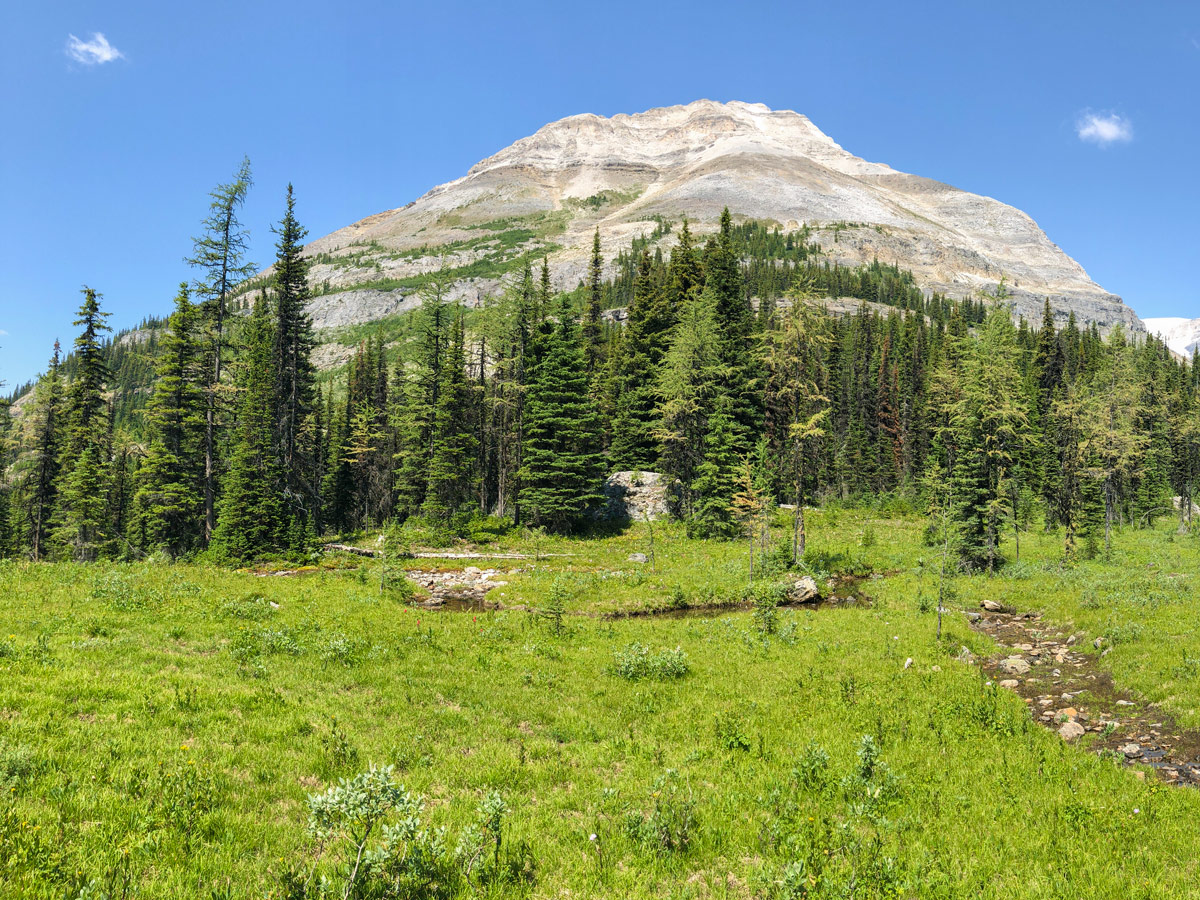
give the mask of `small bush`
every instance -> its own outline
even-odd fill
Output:
[[[686,652],[680,648],[666,649],[653,653],[645,645],[635,642],[623,649],[615,652],[611,673],[628,681],[636,681],[650,679],[663,681],[683,678],[690,672],[690,665]]]
[[[627,810],[625,818],[625,831],[630,840],[647,850],[661,856],[686,853],[691,845],[696,828],[695,804],[690,792],[682,790],[678,773],[668,769],[665,774],[656,779],[651,790],[652,805],[646,810]]]
[[[259,594],[252,594],[241,598],[228,600],[220,606],[223,615],[240,620],[251,621],[264,621],[275,614],[275,609],[266,598]]]
[[[723,711],[715,715],[714,722],[714,731],[718,745],[723,749],[730,751],[749,751],[752,745],[745,733],[745,723],[742,717],[733,711]]]

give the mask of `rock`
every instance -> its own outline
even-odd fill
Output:
[[[1094,639],[1093,644],[1094,648],[1100,649],[1103,643],[1104,639],[1103,637],[1098,637]]]
[[[980,606],[984,609],[990,612],[1001,612],[1005,611],[1005,607],[995,601],[988,599],[981,601]]]
[[[1076,641],[1076,635],[1072,635],[1068,637],[1066,644],[1073,645]]]
[[[1134,777],[1140,781],[1145,781],[1145,772],[1141,770],[1134,770],[1133,773]]]
[[[832,263],[847,267],[885,259],[913,271],[918,287],[962,297],[995,284],[1001,272],[1007,273],[1014,313],[1039,322],[1044,298],[1049,297],[1060,327],[1072,311],[1082,326],[1095,322],[1105,329],[1119,323],[1137,334],[1144,329],[1132,310],[1089,278],[1028,216],[1011,206],[853,156],[802,115],[757,104],[701,101],[618,116],[575,115],[548,124],[475,165],[462,177],[433,189],[405,207],[378,214],[314,241],[307,250],[315,258],[309,283],[347,292],[379,278],[408,279],[436,269],[443,247],[452,268],[465,268],[495,250],[488,240],[473,249],[465,239],[489,235],[491,221],[517,221],[535,211],[565,208],[565,200],[591,199],[571,206],[571,226],[554,239],[562,247],[549,256],[553,290],[569,289],[586,278],[593,228],[599,224],[607,277],[613,274],[617,253],[642,231],[650,210],[675,220],[687,215],[700,244],[726,205],[736,216],[778,222],[786,231],[821,222],[863,223],[836,229],[820,228],[808,237]],[[334,312],[360,320],[392,313],[392,306],[359,312],[366,298],[341,303],[342,294],[332,293],[313,298],[321,327],[332,327]],[[498,278],[459,279],[451,290],[471,305],[497,289]],[[672,233],[659,242],[665,254],[676,238]],[[536,239],[515,248],[525,253],[538,247]],[[647,185],[670,187],[645,193]]]
[[[622,471],[611,474],[604,483],[605,506],[598,512],[601,518],[618,521],[645,522],[679,515],[681,483],[658,473],[641,471]]]
[[[803,576],[795,581],[791,586],[788,592],[788,600],[793,603],[802,603],[820,600],[820,591],[816,581],[810,576]]]
[[[1131,701],[1120,699],[1116,700],[1116,705],[1121,706],[1134,706],[1135,704]]]
[[[637,563],[646,563],[648,559],[647,555],[639,552],[630,554],[627,558],[629,561]]]
[[[1031,666],[1021,657],[1015,656],[1004,659],[999,665],[999,669],[1007,674],[1018,675],[1023,675],[1029,673]]]
[[[1059,711],[1058,715],[1066,719],[1074,719],[1079,715],[1076,709],[1072,707],[1068,707]]]
[[[1101,654],[1101,658],[1107,657],[1112,651],[1112,647],[1108,647],[1103,650]]]
[[[1016,689],[1020,683],[1017,679],[1007,679],[999,682],[1000,687],[1008,689]]]
[[[1075,740],[1082,736],[1086,733],[1084,727],[1078,723],[1073,721],[1067,721],[1058,730],[1059,735],[1066,741],[1070,742]]]
[[[941,672],[941,668],[939,665],[936,665],[932,666],[930,671],[935,673],[940,672]]]
[[[962,646],[959,653],[955,658],[958,661],[966,663],[972,663],[975,659],[974,655],[966,646]]]
[[[1131,742],[1124,745],[1119,750],[1129,759],[1140,757],[1143,751],[1140,745]]]
[[[470,576],[478,576],[481,574],[481,570],[477,567],[473,566],[465,567],[463,571],[465,575]]]

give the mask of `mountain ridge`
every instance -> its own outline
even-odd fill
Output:
[[[1073,311],[1081,322],[1143,330],[1139,318],[1119,297],[1102,289],[1023,212],[997,200],[854,156],[800,113],[750,103],[701,101],[611,117],[582,113],[552,122],[473,165],[464,176],[434,187],[409,204],[371,215],[310,243],[314,283],[324,295],[356,291],[345,309],[327,299],[314,314],[318,327],[368,321],[401,305],[395,297],[362,299],[382,284],[386,293],[411,294],[414,283],[443,263],[463,274],[454,288],[458,297],[472,303],[495,291],[519,255],[548,255],[555,287],[572,288],[584,276],[594,228],[600,228],[603,251],[610,261],[632,238],[651,231],[660,220],[688,217],[695,233],[710,234],[722,209],[728,207],[736,219],[757,219],[788,229],[808,228],[830,261],[851,267],[878,259],[913,271],[923,289],[959,297],[974,296],[1007,278],[1016,312],[1040,321],[1043,299],[1049,297],[1061,322]],[[675,238],[667,234],[658,241],[667,250]]]

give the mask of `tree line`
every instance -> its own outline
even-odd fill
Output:
[[[559,532],[586,530],[602,502],[605,475],[626,469],[662,472],[677,489],[680,514],[695,537],[729,538],[760,528],[767,509],[784,502],[794,509],[792,556],[805,553],[804,506],[816,502],[897,497],[931,511],[930,541],[943,541],[967,569],[991,569],[1002,563],[1001,540],[1039,522],[1064,529],[1064,556],[1099,553],[1120,524],[1147,525],[1176,507],[1189,520],[1200,461],[1197,366],[1173,357],[1160,341],[1078,326],[1073,316],[1058,330],[1048,300],[1040,328],[1012,316],[1004,283],[992,294],[964,301],[922,294],[909,273],[877,263],[852,270],[828,264],[804,231],[789,233],[722,214],[718,231],[699,246],[686,223],[659,223],[656,236],[675,235],[668,254],[643,237],[617,256],[609,279],[596,233],[586,279],[570,291],[553,291],[548,265],[524,265],[479,309],[455,302],[448,273],[431,277],[403,342],[367,337],[339,378],[321,378],[315,365],[307,259],[291,186],[277,227],[275,265],[261,290],[237,295],[253,268],[244,260],[249,239],[237,216],[253,180],[246,161],[232,182],[218,186],[190,260],[199,277],[180,286],[170,319],[154,323],[149,355],[109,341],[99,293],[85,287],[73,350],[65,359],[58,344],[20,419],[0,418],[0,553],[75,558],[205,555],[224,562],[306,552],[320,536],[404,522],[453,538],[488,516]],[[882,304],[836,318],[822,299],[847,296]]]

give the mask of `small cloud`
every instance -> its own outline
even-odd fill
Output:
[[[1132,124],[1129,120],[1115,113],[1101,114],[1088,112],[1080,116],[1076,123],[1076,133],[1081,140],[1104,146],[1119,142],[1127,142],[1132,140],[1133,134]]]
[[[121,51],[111,45],[102,33],[96,32],[89,41],[84,41],[72,34],[69,35],[66,47],[67,54],[74,60],[85,65],[95,65],[107,63],[124,57]]]
[[[3,329],[0,329],[0,337],[9,335],[7,331]]]

